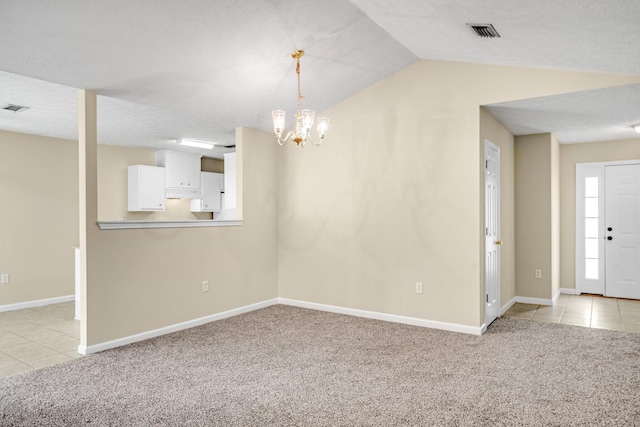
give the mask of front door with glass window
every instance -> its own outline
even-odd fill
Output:
[[[607,296],[640,299],[640,162],[580,163],[576,167],[576,289],[578,293],[593,293]]]

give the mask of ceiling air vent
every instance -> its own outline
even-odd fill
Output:
[[[492,24],[475,24],[467,23],[466,25],[472,29],[478,36],[482,37],[491,38],[500,37],[499,33],[495,29]]]
[[[4,106],[3,105],[2,110],[4,110],[14,112],[21,112],[27,109],[29,109],[29,107],[12,104],[8,104]]]

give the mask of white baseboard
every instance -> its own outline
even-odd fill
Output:
[[[278,298],[278,304],[288,305],[316,310],[348,315],[391,322],[431,328],[475,335],[482,335],[483,326],[478,327],[430,320],[390,314],[336,306],[322,304],[282,298]]]
[[[80,345],[77,350],[81,354],[86,355],[114,348],[155,337],[202,325],[208,323],[219,320],[278,304],[278,298],[264,301],[196,319],[153,330],[133,335],[101,343],[88,346]]]
[[[171,333],[223,319],[278,304],[287,305],[323,311],[391,322],[476,335],[481,335],[486,329],[485,325],[478,327],[430,320],[363,310],[342,307],[282,298],[272,299],[249,305],[212,315],[137,334],[89,346],[79,345],[78,350],[79,354],[87,355]]]
[[[560,288],[560,293],[563,294],[572,295],[576,295],[578,294],[576,289],[574,288]]]
[[[0,312],[4,312],[23,309],[43,306],[53,304],[55,304],[73,301],[75,300],[75,295],[68,295],[66,296],[44,299],[24,302],[4,305],[0,305]]]
[[[515,296],[516,302],[521,303],[539,305],[545,305],[552,306],[554,302],[553,299],[536,298]]]
[[[509,310],[517,301],[517,297],[515,297],[513,298],[503,306],[502,306],[500,310],[500,314],[501,316]]]
[[[575,289],[560,288],[558,292],[554,296],[552,299],[533,298],[529,297],[523,297],[517,296],[513,298],[506,304],[502,307],[500,311],[500,315],[502,315],[512,307],[516,303],[521,303],[539,305],[545,305],[552,306],[556,304],[561,294],[575,294]]]

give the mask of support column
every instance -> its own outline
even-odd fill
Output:
[[[80,268],[80,296],[81,328],[79,352],[85,355],[88,342],[88,328],[90,321],[87,308],[88,304],[89,278],[88,270],[91,248],[91,234],[97,232],[97,98],[96,93],[88,90],[81,90],[78,95],[78,119],[79,131],[78,138],[79,160],[79,222]]]
[[[550,304],[559,293],[559,152],[557,140],[551,133],[515,137],[515,202],[516,252],[516,295],[534,304]]]

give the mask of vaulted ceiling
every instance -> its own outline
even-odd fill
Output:
[[[102,143],[158,148],[175,148],[175,139],[183,137],[231,144],[236,126],[247,126],[271,132],[271,110],[280,108],[290,112],[295,109],[296,83],[292,50],[303,49],[307,52],[302,59],[302,88],[306,106],[321,111],[419,59],[429,59],[559,69],[640,74],[640,28],[635,19],[640,13],[640,2],[632,0],[609,1],[595,0],[485,0],[477,3],[466,0],[224,0],[118,0],[102,1],[72,0],[0,1],[0,104],[29,105],[30,109],[20,113],[0,112],[0,129],[71,139],[77,139],[76,89],[94,89],[99,95],[99,138]],[[629,125],[640,122],[640,85],[588,93],[570,94],[489,106],[489,110],[514,133],[555,132],[562,143],[634,137]],[[478,38],[465,23],[492,23],[502,37],[493,39]],[[200,153],[214,157],[225,150]]]

